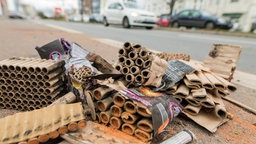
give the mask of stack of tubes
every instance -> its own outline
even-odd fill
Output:
[[[83,66],[79,68],[77,68],[73,66],[71,67],[72,71],[70,73],[71,78],[80,82],[83,83],[85,82],[87,77],[89,76],[93,76],[91,75],[93,74],[91,68],[87,67],[88,66]]]
[[[139,102],[137,102],[130,100],[124,96],[110,88],[106,86],[101,86],[91,91],[85,90],[85,95],[88,94],[91,96],[94,102],[95,107],[96,111],[96,121],[102,124],[119,130],[129,135],[132,135],[145,142],[152,140],[153,132],[152,115],[149,109]]]
[[[221,77],[213,73],[204,71],[196,71],[196,72],[189,74],[186,75],[183,80],[178,83],[175,85],[167,89],[166,93],[174,96],[174,98],[180,102],[183,105],[186,112],[192,115],[197,115],[199,114],[201,110],[207,112],[214,114],[217,118],[224,119],[228,117],[228,114],[225,108],[225,106],[222,100],[222,97],[224,97],[230,94],[230,92],[235,92],[236,88],[233,84]]]
[[[63,83],[63,78],[65,70],[64,66],[65,62],[63,61],[45,60],[32,58],[15,57],[0,61],[0,108],[13,109],[25,111],[30,110],[38,109],[45,106],[49,105],[60,96],[61,92],[64,90]]]
[[[19,144],[35,144],[44,143],[50,140],[58,138],[60,136],[65,134],[69,132],[74,132],[78,130],[80,128],[84,128],[86,126],[86,122],[85,120],[81,120],[77,122],[72,122],[66,125],[62,126],[56,130],[53,131],[47,134],[40,135],[36,137],[28,139],[28,140],[17,143]]]

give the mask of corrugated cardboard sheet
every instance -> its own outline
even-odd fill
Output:
[[[21,141],[41,135],[46,134],[58,129],[58,128],[71,122],[73,122],[81,120],[85,118],[83,114],[83,111],[81,103],[76,103],[74,104],[62,104],[48,107],[28,112],[17,113],[17,114],[6,117],[2,119],[0,119],[0,144],[13,143]]]

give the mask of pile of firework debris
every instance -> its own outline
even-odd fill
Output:
[[[43,143],[56,138],[60,136],[68,141],[72,143],[83,143],[82,138],[64,135],[69,132],[73,132],[86,127],[88,120],[122,132],[122,134],[136,138],[145,143],[185,143],[193,140],[193,134],[189,131],[183,131],[174,137],[165,141],[157,138],[165,129],[168,124],[173,121],[175,117],[181,113],[194,121],[211,132],[215,132],[220,125],[228,121],[230,114],[226,111],[225,106],[222,101],[222,97],[225,97],[236,90],[236,86],[230,82],[238,59],[241,51],[240,47],[225,45],[214,45],[204,64],[191,60],[189,55],[180,53],[176,54],[170,53],[156,52],[137,44],[126,42],[120,48],[118,55],[118,62],[114,64],[109,63],[99,55],[90,52],[75,43],[70,43],[62,39],[58,39],[36,49],[42,59],[18,57],[12,57],[8,59],[0,61],[0,108],[5,109],[15,109],[23,112],[0,119],[1,123],[0,130],[5,132],[0,134],[0,143],[13,143],[26,144]],[[184,141],[178,141],[181,136]],[[226,67],[223,73],[223,67]],[[214,66],[218,63],[218,67]]]

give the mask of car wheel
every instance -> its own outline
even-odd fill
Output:
[[[177,22],[173,22],[172,25],[172,27],[177,28],[179,27],[179,23]]]
[[[144,27],[149,30],[153,29],[153,27]]]
[[[126,17],[124,17],[123,22],[123,27],[126,28],[130,28],[131,27],[129,21],[130,20]]]
[[[215,26],[213,22],[207,22],[205,25],[205,27],[207,30],[211,30],[215,28]]]
[[[104,16],[103,21],[104,26],[109,26],[108,21],[107,23],[107,18],[105,17]]]

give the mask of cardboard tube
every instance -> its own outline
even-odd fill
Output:
[[[130,124],[134,124],[139,118],[139,116],[134,114],[132,114],[128,112],[123,112],[121,115],[122,120],[126,123]]]
[[[129,51],[128,57],[129,59],[134,60],[138,58],[138,56],[137,52],[133,51],[131,51],[130,53]]]
[[[94,121],[97,121],[99,123],[103,122],[102,121],[99,113],[97,113],[96,116],[96,120]]]
[[[56,130],[49,133],[49,138],[52,139],[57,139],[55,138],[59,137],[59,132]]]
[[[223,90],[224,88],[225,90],[225,88],[224,84],[220,81],[211,73],[207,72],[203,72],[203,73],[214,86],[215,88]]]
[[[148,119],[149,118],[145,118],[141,120],[137,123],[137,127],[142,130],[146,132],[152,132],[153,131],[153,127],[152,120]]]
[[[144,60],[141,58],[137,58],[135,61],[136,66],[142,67],[144,64]]]
[[[80,120],[78,123],[78,128],[82,128],[86,127],[87,124],[85,120]]]
[[[68,127],[66,126],[62,126],[58,129],[58,133],[61,135],[66,134],[68,131]]]
[[[173,96],[180,104],[183,100],[183,98],[178,96],[174,96],[176,95]]]
[[[121,73],[126,75],[127,74],[129,73],[129,68],[127,67],[123,67],[121,71]]]
[[[218,97],[225,97],[230,94],[228,91],[229,90],[216,89],[217,88],[213,89],[214,94]]]
[[[130,69],[130,73],[134,75],[139,73],[140,72],[140,68],[136,66],[132,66]]]
[[[133,74],[128,74],[125,76],[125,80],[128,82],[134,82],[135,80],[135,78]]]
[[[166,93],[169,94],[173,95],[176,91],[178,87],[178,84],[176,84],[172,86],[167,88]]]
[[[129,135],[133,135],[135,131],[136,127],[136,125],[132,125],[127,123],[124,123],[121,128],[122,132],[123,132]]]
[[[214,86],[213,85],[203,73],[204,72],[198,71],[196,73],[197,77],[198,76],[202,83],[202,86],[207,89],[209,89],[209,90],[214,88]]]
[[[125,101],[124,107],[125,111],[130,112],[128,113],[135,114],[136,112],[136,107],[135,103],[134,103],[131,101],[127,101],[126,103]]]
[[[200,101],[205,98],[206,98],[207,95],[206,90],[205,88],[201,88],[199,89],[192,89],[191,91],[192,95],[194,98],[195,99],[198,101]]]
[[[50,138],[48,134],[43,134],[45,135],[39,135],[38,138],[39,142],[43,143],[47,142]]]
[[[110,88],[105,86],[102,86],[94,90],[93,91],[94,98],[97,100],[100,100],[110,95],[108,94],[110,93],[114,90]]]
[[[28,144],[39,144],[39,140],[36,138],[31,138],[28,140]]]
[[[44,88],[44,93],[48,94],[48,95],[53,93],[56,92],[62,91],[64,89],[62,86],[61,88],[62,82],[61,82],[57,84],[56,85],[49,88]]]
[[[56,77],[61,76],[64,72],[62,68],[61,68],[57,69],[57,70],[50,73],[46,75],[45,74],[43,78],[47,80],[50,80]]]
[[[140,58],[144,59],[148,59],[149,53],[147,50],[143,49],[142,48],[139,52],[139,54]]]
[[[110,123],[109,121],[111,127],[115,129],[119,129],[120,128],[122,124],[122,120],[119,118],[115,117],[111,117],[110,119]]]
[[[225,89],[226,87],[229,91],[233,92],[236,91],[237,87],[236,89],[236,86],[228,81],[221,77],[216,75],[215,73],[214,76],[215,77],[225,85]]]
[[[55,61],[55,63],[47,65],[46,67],[45,64],[42,68],[42,72],[47,73],[49,73],[54,70],[61,67],[65,64],[65,61],[63,60],[57,60],[59,61]]]
[[[186,85],[182,84],[180,84],[177,89],[176,92],[172,93],[176,96],[178,96],[184,98],[188,96],[189,94],[189,89]]]
[[[108,97],[108,98],[101,100],[97,102],[98,109],[102,112],[106,111],[111,105],[113,101],[112,98],[113,97]]]
[[[133,44],[129,42],[125,42],[123,46],[127,51],[129,51],[133,48],[132,47]]]
[[[51,105],[62,104],[66,104],[74,102],[76,99],[76,97],[73,92],[70,92],[66,94],[60,98],[54,101]]]
[[[126,57],[122,56],[121,55],[118,59],[119,63],[124,64],[126,60]]]
[[[150,110],[144,105],[140,103],[137,103],[137,113],[142,116],[145,117],[152,117],[152,114]]]
[[[132,50],[135,51],[139,51],[142,47],[142,46],[138,44],[134,44],[133,46],[132,44]]]
[[[219,117],[219,118],[226,119],[227,117],[227,112],[224,106],[224,105],[217,104],[214,109],[214,111],[215,115]]]
[[[120,117],[123,111],[121,108],[116,105],[112,105],[110,109],[112,115],[116,117]]]
[[[67,128],[68,128],[69,131],[73,132],[78,130],[78,124],[76,122],[72,122],[70,123],[69,123]]]
[[[121,64],[119,64],[115,66],[115,68],[117,71],[121,71],[123,68]]]
[[[0,102],[0,108],[5,109],[6,108],[6,104],[2,102]]]
[[[185,85],[189,88],[193,89],[197,89],[201,87],[201,86],[196,83],[191,83],[187,78],[183,78],[183,81]]]
[[[127,52],[125,48],[121,48],[123,49],[119,49],[118,54],[119,52],[119,55],[123,56],[127,56]]]
[[[43,83],[43,86],[48,87],[55,85],[57,84],[55,83],[60,83],[62,81],[60,77],[57,77],[49,81],[45,81],[47,82]]]
[[[130,67],[134,65],[134,63],[132,59],[126,59],[125,64],[126,67]]]
[[[215,106],[215,104],[211,94],[207,94],[207,97],[206,97],[200,101],[201,105],[207,108],[214,108]]]
[[[199,85],[201,86],[202,84],[201,79],[194,73],[189,73],[191,74],[186,74],[185,76],[188,80],[189,82],[194,84]]]
[[[19,142],[18,144],[28,144],[27,141],[21,141],[23,142]]]
[[[190,95],[185,98],[187,102],[191,105],[196,107],[200,106],[200,102],[198,102],[198,101],[194,99],[192,95]]]
[[[149,78],[151,73],[150,70],[144,69],[146,70],[142,70],[141,73],[141,74],[144,79],[148,79]]]
[[[110,109],[109,111],[101,112],[100,113],[100,117],[101,121],[105,124],[109,123],[110,118],[111,114]]]
[[[126,100],[124,99],[126,98],[119,93],[116,93],[113,98],[113,100],[114,104],[118,106],[119,107],[123,107]]]
[[[135,82],[139,84],[143,84],[145,81],[145,80],[142,75],[137,75],[135,78]]]
[[[152,139],[152,135],[151,134],[144,131],[140,129],[136,129],[134,135],[141,140],[145,142],[146,142]]]
[[[196,106],[198,107],[188,104],[184,109],[186,112],[192,115],[198,115],[200,111],[201,107],[202,106]]]

